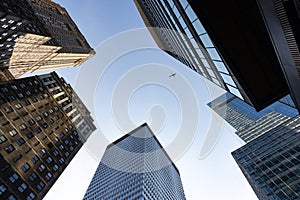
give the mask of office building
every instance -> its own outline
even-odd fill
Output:
[[[289,95],[270,105],[262,110],[258,112],[251,106],[233,95],[227,92],[214,100],[207,105],[213,110],[228,123],[234,128],[236,129],[236,133],[240,138],[246,142],[248,142],[267,132],[272,129],[279,126],[288,120],[298,115],[299,114]]]
[[[209,80],[253,106],[258,111],[268,106],[289,94],[297,107],[300,111],[300,79],[299,66],[300,61],[299,46],[300,42],[299,25],[300,2],[292,0],[250,0],[246,2],[224,1],[184,0],[160,0],[156,1],[146,0],[135,0],[136,5],[145,23],[159,47]]]
[[[1,123],[0,132],[0,168],[1,172],[0,181],[0,199],[7,199],[11,200],[18,199],[42,199],[46,194],[79,150],[88,137],[95,129],[92,118],[88,115],[90,114],[76,94],[72,93],[72,88],[53,72],[49,74],[24,78],[8,81],[0,82],[0,119]]]
[[[83,200],[94,199],[163,199],[176,199],[180,200],[185,199],[183,188],[178,170],[165,151],[150,129],[146,124],[144,124],[114,142],[108,146],[98,167],[84,197]]]
[[[232,153],[232,154],[257,196],[261,200],[294,199],[300,198],[300,170],[299,166],[300,162],[299,136],[300,126],[300,120],[299,113],[289,95],[272,104],[264,109],[258,112],[251,106],[229,93],[225,93],[208,104],[212,109],[237,130],[236,133],[246,144]]]
[[[86,40],[77,27],[64,8],[50,0],[0,0],[0,53],[0,77],[2,81],[17,78],[27,72],[31,72],[77,66],[81,64],[95,54],[94,50],[90,47]]]
[[[232,154],[257,196],[261,200],[267,200],[300,199],[300,133],[300,117],[298,116],[288,120],[279,126],[275,127],[254,140],[251,141],[242,147],[232,153]]]

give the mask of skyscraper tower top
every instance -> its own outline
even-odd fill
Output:
[[[98,199],[176,199],[180,200],[185,199],[184,193],[178,170],[167,154],[150,129],[147,124],[144,124],[109,145],[108,146],[98,167],[84,197],[85,200],[97,198]]]
[[[20,77],[24,73],[68,67],[78,66],[95,54],[94,50],[90,46],[78,28],[65,9],[59,5],[49,0],[4,0],[0,2],[0,49],[1,53],[0,58],[0,76],[1,80],[8,80]]]

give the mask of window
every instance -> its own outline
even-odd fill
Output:
[[[53,154],[56,158],[59,154],[59,153],[57,150],[53,151],[52,155]]]
[[[74,151],[74,147],[72,146],[69,147],[69,148],[72,153]]]
[[[59,140],[56,136],[54,139],[54,143],[60,142],[59,141]]]
[[[36,194],[34,192],[30,192],[28,196],[27,195],[26,200],[32,200],[36,198]]]
[[[46,154],[46,150],[43,148],[40,150],[40,154],[43,156]]]
[[[60,168],[59,167],[56,163],[53,167],[53,170],[56,171]]]
[[[64,158],[61,157],[59,160],[59,161],[62,165],[64,162]]]
[[[8,106],[10,107],[5,108],[6,113],[10,113],[14,111],[12,108],[13,107]]]
[[[31,118],[28,122],[31,126],[35,124],[35,121],[32,119]]]
[[[39,182],[38,186],[37,184],[37,189],[41,191],[44,187],[45,186],[44,182],[40,181],[42,182]]]
[[[34,182],[37,178],[37,174],[34,172],[29,176],[29,180],[32,182]]]
[[[15,183],[20,177],[17,173],[13,173],[9,178],[9,179],[11,183]]]
[[[25,142],[26,141],[22,138],[21,138],[17,140],[17,144],[20,146],[22,146]]]
[[[24,95],[22,93],[18,93],[17,97],[18,96],[20,98],[24,98]]]
[[[65,149],[64,148],[64,147],[61,143],[59,146],[60,151],[61,150]]]
[[[63,132],[62,131],[59,135],[61,139],[62,138],[65,136]]]
[[[0,144],[1,144],[7,140],[7,139],[4,135],[0,135]]]
[[[23,131],[27,129],[27,127],[24,123],[20,125],[19,128]]]
[[[49,116],[48,112],[44,112],[43,114],[46,118],[47,117]]]
[[[26,137],[29,139],[33,138],[34,136],[31,132],[27,134],[26,133]]]
[[[42,118],[39,114],[37,117],[36,115],[36,120],[38,121],[42,120]]]
[[[10,131],[9,132],[9,133],[12,137],[18,134],[18,132],[14,129]]]
[[[32,100],[34,103],[38,102],[37,98],[35,97],[33,97]]]
[[[52,174],[51,172],[48,172],[45,176],[46,179],[49,180],[51,179],[53,175]]]
[[[25,100],[24,102],[25,106],[27,106],[31,104],[32,103],[28,100]]]
[[[38,169],[39,169],[40,172],[43,172],[45,169],[46,168],[45,165],[41,164]]]
[[[46,159],[47,163],[49,163],[50,164],[53,160],[51,157],[49,157]]]
[[[27,96],[30,96],[31,94],[32,93],[28,90],[25,92]]]
[[[45,129],[49,126],[48,125],[47,123],[43,123],[42,127]]]
[[[48,124],[53,124],[54,122],[53,118],[52,120],[51,118],[48,122],[50,123]]]
[[[69,152],[65,152],[65,156],[68,157],[69,157],[70,153],[69,155]]]
[[[42,131],[38,126],[36,129],[35,127],[35,132],[38,134]]]
[[[15,196],[14,195],[10,195],[7,200],[17,200]]]
[[[28,187],[28,186],[24,181],[18,188],[18,189],[22,194]]]
[[[69,140],[67,138],[64,142],[66,145],[69,144]]]
[[[14,106],[18,109],[19,109],[23,108],[22,104],[19,103]]]
[[[30,165],[27,163],[25,163],[21,168],[21,169],[24,173],[28,171],[30,169]]]
[[[7,187],[3,184],[1,184],[0,187],[0,195],[2,195],[7,189]]]
[[[33,156],[31,160],[33,162],[31,163],[35,163],[34,164],[38,162],[39,160],[39,159],[35,154],[34,158]]]
[[[5,148],[5,150],[8,154],[14,151],[15,149],[15,147],[14,146],[10,144],[10,145]]]

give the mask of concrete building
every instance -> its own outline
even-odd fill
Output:
[[[20,77],[23,73],[77,66],[81,64],[94,55],[95,53],[77,27],[64,8],[50,0],[2,0],[0,3],[0,53],[0,76],[1,80],[9,80]]]

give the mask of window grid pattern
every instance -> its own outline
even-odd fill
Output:
[[[174,199],[185,199],[184,193],[180,178],[179,172],[165,152],[151,131],[147,126],[142,126],[116,141],[108,146],[98,167],[83,199],[85,200],[92,199]]]

